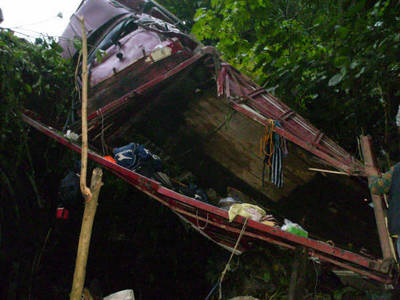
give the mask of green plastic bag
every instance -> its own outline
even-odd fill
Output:
[[[291,220],[285,219],[284,220],[284,225],[280,228],[284,231],[289,232],[298,236],[306,237],[307,238],[308,236],[308,232],[305,230],[299,225],[290,221]]]

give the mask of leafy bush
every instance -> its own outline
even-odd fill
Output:
[[[9,31],[0,31],[0,140],[0,199],[2,204],[0,208],[0,265],[4,266],[0,276],[5,279],[0,291],[0,298],[4,298],[8,295],[18,294],[17,298],[27,298],[30,283],[36,272],[38,250],[42,248],[43,239],[46,235],[50,219],[46,217],[49,211],[53,212],[59,179],[64,169],[60,160],[65,151],[60,147],[55,149],[55,144],[22,122],[21,114],[25,108],[31,108],[41,113],[44,119],[53,124],[64,122],[66,107],[71,100],[73,88],[73,68],[71,64],[60,57],[60,48],[55,42],[38,39],[34,44],[19,38]]]
[[[350,150],[356,151],[355,137],[362,133],[371,133],[384,150],[398,156],[398,137],[394,122],[397,106],[400,102],[400,93],[398,89],[400,70],[398,59],[400,52],[400,24],[398,14],[400,3],[396,1],[282,1],[257,0],[241,1],[229,0],[225,1],[213,0],[210,7],[203,7],[197,11],[192,32],[201,40],[214,43],[223,54],[224,58],[241,70],[249,74],[269,91],[278,96]]]
[[[27,130],[21,119],[21,114],[25,108],[32,108],[51,124],[63,122],[67,105],[71,99],[73,88],[73,69],[70,63],[60,56],[61,49],[55,41],[51,40],[37,39],[34,44],[17,37],[10,31],[0,31],[0,80],[1,84],[0,129],[1,145],[0,158],[2,162],[2,177],[16,179],[18,170],[23,165],[29,164],[26,174],[30,177],[30,181],[34,180],[33,172],[32,157],[27,142]],[[13,184],[7,180],[2,180],[2,184],[8,181],[8,191]]]

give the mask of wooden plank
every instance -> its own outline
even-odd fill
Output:
[[[310,158],[306,153],[297,147],[293,147],[289,144],[289,156],[283,159],[284,177],[284,186],[280,189],[270,183],[267,177],[263,188],[261,184],[261,180],[263,165],[263,159],[259,153],[259,142],[265,131],[264,126],[253,121],[240,113],[235,113],[227,123],[210,137],[207,135],[224,122],[230,111],[230,109],[226,102],[221,99],[216,98],[212,90],[207,91],[208,95],[204,95],[200,99],[191,101],[187,110],[184,114],[186,123],[185,130],[196,133],[199,137],[199,141],[205,153],[255,189],[260,191],[272,200],[277,201],[283,197],[287,197],[295,188],[308,182],[314,178],[315,174],[308,171],[308,167],[316,166],[316,163],[311,163]],[[308,163],[303,159],[307,157]]]

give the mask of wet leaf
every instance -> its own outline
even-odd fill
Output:
[[[329,86],[334,86],[338,84],[342,81],[344,75],[342,73],[338,73],[335,75],[329,80],[328,85]]]

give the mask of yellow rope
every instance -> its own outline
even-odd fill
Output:
[[[261,137],[260,142],[260,156],[265,157],[265,156],[269,157],[267,162],[269,166],[271,166],[271,162],[272,156],[274,152],[274,145],[273,138],[274,124],[275,126],[274,120],[270,119],[269,118],[269,123],[270,124],[265,127],[265,133],[263,137]],[[269,152],[265,150],[269,148]]]
[[[219,282],[219,299],[222,299],[222,282],[227,271],[234,254],[238,246],[244,232],[247,224],[248,218],[246,218],[244,222],[241,230],[235,245],[230,257],[221,275]]]

